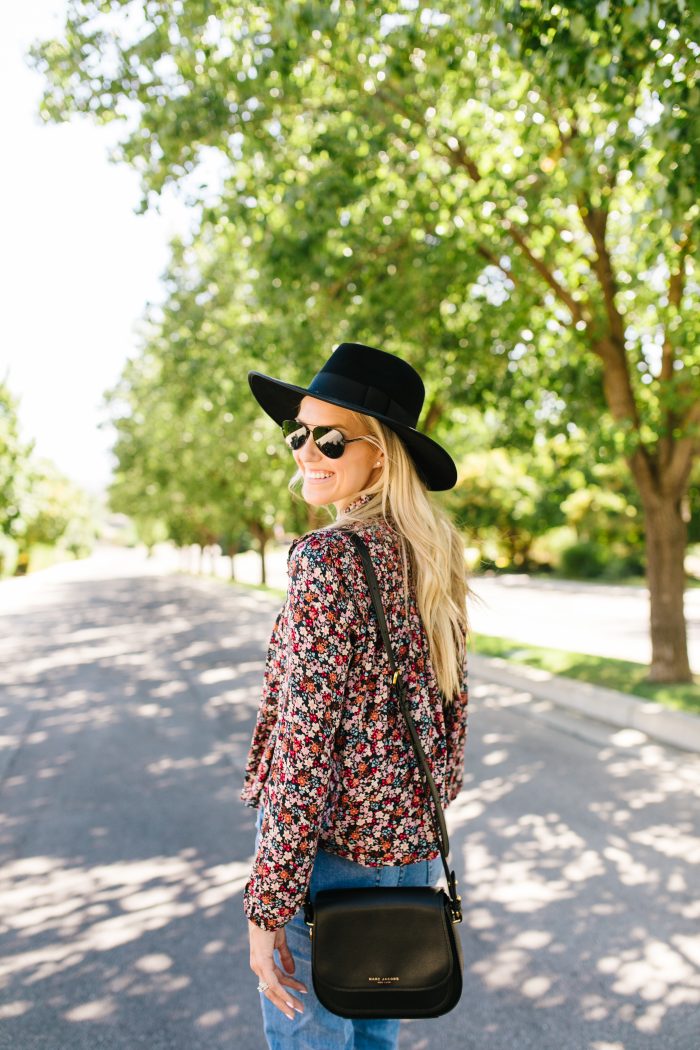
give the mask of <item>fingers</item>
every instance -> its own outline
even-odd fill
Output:
[[[291,993],[290,989],[306,994],[308,989],[298,979],[287,975],[295,972],[295,961],[287,944],[286,933],[283,928],[275,932],[274,939],[267,941],[262,950],[257,942],[261,936],[255,929],[251,929],[251,968],[268,987],[261,993],[291,1020],[295,1017],[295,1012],[304,1013],[304,1004]],[[280,960],[287,974],[278,966],[273,957],[274,951],[272,944],[279,951]],[[271,935],[265,934],[266,940]]]
[[[295,961],[285,939],[277,946],[278,953],[283,966],[286,971],[291,974],[295,971]]]
[[[279,983],[291,989],[297,990],[305,994],[307,993],[307,989],[303,983],[299,980],[288,976],[280,972],[279,973]]]
[[[269,985],[262,993],[291,1020],[294,1016],[294,1010],[300,1013],[304,1012],[304,1005],[286,989],[283,984],[294,980],[282,974],[279,980],[275,972],[264,974],[261,979]]]

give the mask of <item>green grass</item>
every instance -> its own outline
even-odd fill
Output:
[[[566,583],[591,585],[603,587],[610,586],[628,586],[642,589],[648,587],[648,581],[645,576],[635,575],[611,578],[603,576],[580,578],[562,574],[558,571],[538,572],[534,570],[529,573],[532,582],[553,580]],[[685,573],[684,589],[700,588],[700,577]],[[510,566],[495,570],[489,566],[489,573],[496,576],[513,574],[519,571]],[[473,572],[473,578],[478,579],[481,574],[478,566]]]
[[[53,545],[36,543],[30,548],[29,563],[29,574],[42,570],[56,564],[74,560],[73,555],[64,549]],[[11,578],[6,573],[2,578]],[[27,573],[23,573],[18,575],[27,575]]]
[[[237,580],[229,580],[227,582],[232,585],[237,586],[267,594],[272,597],[279,598],[281,602],[287,597],[287,590],[274,587],[267,584],[253,583]]]
[[[598,577],[583,579],[575,579],[571,577],[565,577],[552,573],[549,578],[560,579],[575,583],[598,584],[612,586],[631,586],[640,588],[644,588],[648,587],[648,580],[643,576],[628,576],[624,577],[607,579],[604,577]],[[685,578],[684,586],[685,590],[700,587],[700,579],[692,575],[686,573]]]
[[[694,675],[694,684],[672,684],[650,683],[645,680],[649,666],[640,663],[535,646],[508,639],[474,633],[469,650],[481,655],[499,657],[516,664],[524,664],[556,674],[627,693],[640,698],[656,701],[670,708],[700,714],[700,676]]]

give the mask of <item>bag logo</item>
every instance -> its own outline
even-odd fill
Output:
[[[369,976],[368,980],[372,982],[376,982],[384,984],[394,982],[398,982],[401,978],[397,976],[391,977]]]

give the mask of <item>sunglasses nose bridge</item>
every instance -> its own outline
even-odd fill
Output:
[[[324,458],[322,453],[315,441],[313,436],[313,432],[311,428],[305,428],[305,437],[302,444],[298,450],[300,457],[307,461],[314,461],[319,462]]]

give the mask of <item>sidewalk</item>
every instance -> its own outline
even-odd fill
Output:
[[[542,701],[604,724],[635,732],[639,743],[645,737],[689,752],[700,753],[700,716],[670,709],[661,704],[614,690],[582,682],[525,665],[517,665],[496,657],[486,657],[472,652],[469,657],[470,674],[482,681],[503,685],[520,692],[519,701],[525,704]]]

